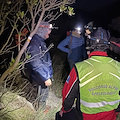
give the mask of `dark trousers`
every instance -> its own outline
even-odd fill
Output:
[[[43,88],[39,85],[38,88],[38,98],[39,108],[41,106],[42,107],[46,107],[46,100],[48,96],[49,91],[49,87]]]
[[[72,60],[68,59],[69,66],[70,70],[71,71],[75,64]]]
[[[56,113],[55,120],[83,120],[82,114],[79,110],[79,113],[74,107],[70,112],[64,113],[63,112],[63,116],[62,118],[59,114],[59,112]]]

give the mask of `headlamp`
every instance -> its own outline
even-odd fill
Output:
[[[81,27],[79,27],[75,28],[79,31],[81,31]]]
[[[76,29],[79,34],[81,34],[82,27],[81,29],[81,27],[77,27]]]
[[[97,28],[98,27],[93,27],[86,25],[83,27],[86,29],[92,30],[96,30]]]
[[[53,25],[51,23],[49,27],[51,29],[58,29],[58,27],[53,27]]]
[[[50,28],[52,29],[53,27],[51,23],[49,27]]]

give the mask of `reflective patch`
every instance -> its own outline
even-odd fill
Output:
[[[110,101],[111,102],[104,101],[93,103],[95,102],[89,103],[91,102],[87,102],[81,99],[80,101],[81,103],[82,104],[87,107],[92,108],[97,108],[104,107],[106,105],[111,105],[111,106],[116,104],[120,102],[120,100]]]
[[[69,83],[70,78],[70,74],[67,78],[66,82]]]

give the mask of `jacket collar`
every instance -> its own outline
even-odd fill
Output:
[[[92,56],[106,56],[107,58],[107,55],[108,57],[107,52],[98,51],[94,51],[89,54],[89,58]]]
[[[42,44],[40,43],[45,41],[45,39],[44,39],[40,36],[36,34],[35,34],[32,39],[32,41],[36,42],[38,44]]]

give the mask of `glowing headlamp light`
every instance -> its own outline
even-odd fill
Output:
[[[82,27],[81,29],[81,27],[77,27],[76,29],[79,34],[81,34]]]
[[[51,23],[49,27],[50,28],[52,29],[53,27]]]
[[[81,27],[77,27],[76,30],[81,31]]]

